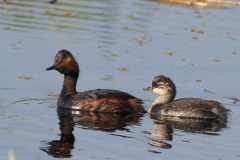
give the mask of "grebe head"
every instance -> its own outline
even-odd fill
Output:
[[[54,64],[50,67],[45,70],[50,70],[54,69],[58,71],[62,74],[73,74],[78,76],[79,74],[79,68],[78,64],[73,56],[69,51],[65,50],[60,50],[56,55],[54,60]]]
[[[154,78],[152,82],[152,86],[142,89],[145,90],[150,90],[162,96],[167,95],[171,95],[174,99],[176,95],[176,87],[175,85],[169,77],[166,77],[162,75],[159,75]]]

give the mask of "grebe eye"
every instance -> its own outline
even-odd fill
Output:
[[[61,62],[60,65],[64,65],[64,62]]]
[[[156,82],[152,82],[152,87],[156,87],[157,85],[157,83]]]

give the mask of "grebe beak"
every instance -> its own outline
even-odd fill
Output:
[[[52,65],[52,66],[46,69],[47,70],[51,70],[56,69],[56,65]]]
[[[142,90],[148,91],[152,91],[152,89],[153,91],[152,86],[145,88]]]

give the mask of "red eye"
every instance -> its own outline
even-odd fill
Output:
[[[61,62],[60,65],[64,65],[64,62]]]

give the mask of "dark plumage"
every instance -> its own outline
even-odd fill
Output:
[[[160,95],[154,102],[150,108],[148,112],[152,114],[157,114],[165,116],[169,116],[182,117],[190,118],[209,119],[226,119],[228,114],[230,110],[223,107],[219,102],[211,100],[207,100],[196,98],[185,98],[173,101],[176,95],[176,87],[175,85],[170,78],[169,78],[162,75],[155,77],[152,82],[152,86],[144,89],[145,90],[151,90]]]
[[[131,95],[122,91],[106,89],[101,89],[91,90],[83,92],[77,92],[76,89],[77,80],[79,75],[79,68],[78,64],[75,59],[69,51],[65,50],[60,50],[57,54],[55,58],[53,65],[45,70],[50,70],[54,69],[65,75],[64,76],[64,80],[62,90],[58,99],[57,103],[58,107],[65,108],[81,110],[86,111],[106,112],[121,113],[144,113],[146,112],[141,105],[142,101]]]

